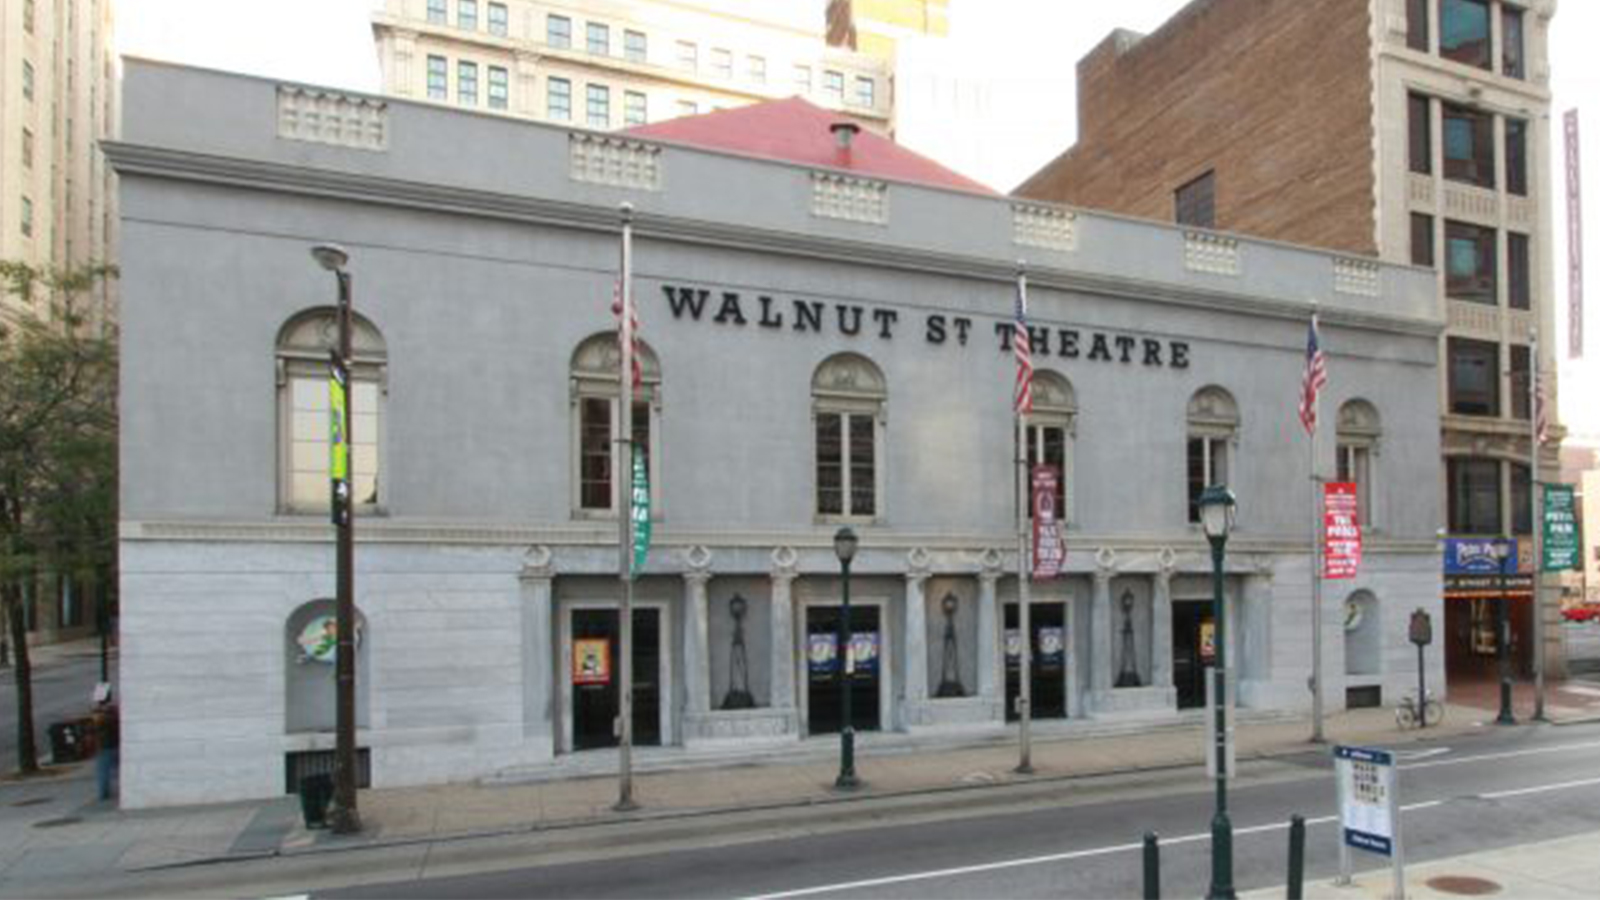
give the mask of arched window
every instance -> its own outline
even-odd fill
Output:
[[[1187,449],[1186,458],[1188,521],[1195,524],[1200,521],[1198,502],[1201,492],[1209,485],[1229,484],[1233,450],[1236,445],[1240,421],[1237,404],[1231,394],[1223,388],[1213,385],[1199,389],[1191,398],[1187,408]]]
[[[1364,528],[1375,526],[1372,498],[1374,463],[1381,431],[1381,423],[1376,407],[1363,399],[1352,399],[1340,406],[1336,426],[1336,478],[1343,482],[1353,482],[1357,485],[1358,519]]]
[[[821,362],[813,376],[812,389],[815,448],[815,508],[818,516],[830,520],[871,520],[882,516],[883,467],[881,463],[887,395],[887,382],[878,367],[865,357],[852,353],[839,353]]]
[[[1075,438],[1077,408],[1074,388],[1065,377],[1053,371],[1038,368],[1033,375],[1033,410],[1028,419],[1028,458],[1030,465],[1050,465],[1057,474],[1056,508],[1058,518],[1066,524],[1074,521],[1069,504],[1074,493],[1068,488],[1072,480],[1073,458],[1072,446]]]
[[[318,308],[301,312],[289,320],[279,332],[276,349],[279,421],[279,504],[284,513],[326,513],[330,507],[329,455],[330,413],[330,353],[338,347],[338,328],[334,309]],[[380,332],[364,317],[352,315],[351,418],[351,456],[353,497],[357,510],[372,513],[385,507],[381,476],[384,440],[386,388],[386,348]]]
[[[571,357],[571,388],[573,408],[574,510],[580,515],[614,515],[619,506],[620,479],[616,477],[623,460],[623,452],[614,439],[627,421],[636,448],[644,455],[650,487],[652,517],[660,517],[660,457],[658,439],[660,433],[661,371],[657,356],[648,345],[640,341],[637,349],[643,385],[634,389],[632,408],[625,416],[620,408],[619,374],[620,354],[615,330],[594,334],[579,344]]]
[[[1347,675],[1375,675],[1382,673],[1382,643],[1383,627],[1377,598],[1368,590],[1358,590],[1350,595],[1345,601],[1344,632],[1345,670]]]

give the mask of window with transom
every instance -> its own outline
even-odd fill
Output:
[[[285,513],[326,513],[330,508],[330,354],[339,346],[336,312],[330,308],[318,308],[299,313],[281,328],[276,348],[279,430],[279,505]],[[381,478],[386,428],[387,371],[385,342],[376,328],[362,316],[353,313],[349,408],[351,422],[349,431],[352,498],[358,513],[378,511],[386,506]]]
[[[815,512],[823,521],[872,520],[882,517],[883,452],[888,383],[875,363],[855,353],[841,353],[828,358],[816,370],[812,383],[814,451]]]

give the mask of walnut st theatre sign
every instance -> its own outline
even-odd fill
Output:
[[[899,309],[797,299],[784,302],[767,295],[747,296],[738,292],[662,284],[661,289],[674,318],[732,327],[753,327],[807,333],[835,332],[846,336],[873,335],[882,340],[892,340],[898,333],[919,332],[928,345],[943,345],[952,341],[963,347],[982,332],[971,317],[929,312],[920,323],[902,323]],[[1190,343],[1135,335],[1039,326],[1028,327],[1033,355],[1187,369],[1190,362]],[[1014,324],[1009,319],[990,323],[999,351],[1010,353]]]

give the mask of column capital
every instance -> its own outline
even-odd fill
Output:
[[[1170,546],[1161,548],[1156,554],[1156,567],[1155,577],[1158,583],[1169,582],[1175,572],[1178,560],[1176,552]]]
[[[924,581],[931,575],[931,554],[924,548],[919,546],[911,549],[906,556],[907,571],[905,576],[908,581],[914,581],[919,582]]]
[[[791,547],[784,544],[773,549],[770,555],[770,560],[772,565],[770,576],[773,580],[793,581],[798,575],[798,553]]]
[[[691,569],[681,574],[686,583],[695,588],[704,589],[712,577],[712,572],[708,569]]]
[[[996,582],[1004,575],[1004,556],[998,549],[991,547],[980,551],[978,558],[980,569],[979,576],[980,580],[991,583]]]
[[[547,545],[533,545],[525,552],[519,578],[524,581],[551,580],[557,574],[553,559],[553,553]]]
[[[1095,568],[1093,576],[1097,585],[1103,581],[1107,581],[1116,574],[1117,566],[1116,552],[1107,546],[1096,549],[1095,556]]]

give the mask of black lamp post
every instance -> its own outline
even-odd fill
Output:
[[[321,243],[310,250],[317,263],[335,275],[338,288],[337,322],[339,347],[331,354],[331,377],[341,399],[342,421],[330,422],[333,432],[330,472],[332,520],[336,528],[336,731],[333,804],[330,814],[330,827],[335,833],[348,834],[362,830],[356,800],[354,611],[353,596],[353,510],[350,459],[352,407],[350,386],[352,291],[352,277],[345,269],[349,256],[341,246]]]
[[[1500,690],[1499,710],[1495,723],[1502,725],[1516,725],[1516,720],[1512,708],[1513,681],[1510,654],[1509,592],[1511,581],[1510,574],[1515,571],[1517,559],[1511,542],[1503,541],[1494,544],[1500,563],[1502,589],[1496,603],[1496,620],[1495,624],[1497,664]]]
[[[837,638],[840,679],[842,724],[841,731],[841,755],[840,770],[835,783],[836,789],[853,790],[859,785],[854,766],[854,733],[852,707],[853,666],[851,662],[851,635],[850,566],[859,544],[855,531],[847,526],[839,529],[834,536],[834,548],[841,565],[842,577],[842,606]]]
[[[1236,500],[1232,492],[1222,485],[1211,485],[1204,490],[1198,500],[1201,522],[1211,548],[1213,568],[1214,668],[1214,749],[1216,788],[1215,812],[1212,822],[1212,877],[1207,896],[1208,900],[1232,900],[1236,895],[1233,884],[1232,833],[1227,807],[1228,734],[1226,716],[1226,643],[1223,569],[1226,543],[1235,519]]]

